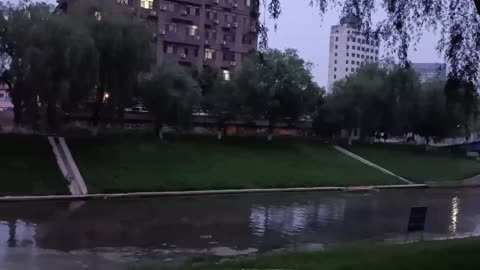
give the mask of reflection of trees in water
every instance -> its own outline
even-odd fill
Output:
[[[327,243],[368,239],[374,237],[384,237],[390,233],[405,233],[411,206],[430,206],[427,218],[427,230],[434,233],[448,233],[451,228],[452,214],[452,198],[458,196],[456,215],[456,232],[479,230],[480,212],[478,206],[479,192],[463,192],[456,194],[452,192],[412,191],[409,192],[383,192],[368,195],[322,194],[255,195],[249,196],[147,199],[89,201],[82,205],[68,203],[50,204],[35,203],[23,204],[16,207],[0,205],[0,211],[8,231],[8,240],[6,244],[11,247],[18,246],[33,240],[39,247],[64,250],[100,247],[136,246],[142,248],[162,248],[163,242],[181,248],[203,248],[210,247],[209,242],[217,242],[221,245],[241,248],[252,247],[266,248],[283,246],[289,243]],[[19,239],[19,233],[24,234],[17,221],[22,219],[35,224],[36,232]]]
[[[17,240],[16,239],[16,221],[8,221],[8,230],[9,236],[7,241],[8,243],[8,247],[16,247]]]

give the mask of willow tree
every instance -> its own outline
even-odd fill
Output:
[[[351,15],[358,17],[361,21],[361,29],[369,36],[381,37],[388,47],[397,52],[398,57],[401,62],[408,65],[408,50],[410,46],[419,40],[425,30],[432,30],[437,32],[440,36],[437,48],[439,52],[444,53],[450,66],[449,78],[458,78],[476,83],[479,75],[480,45],[480,0],[310,0],[310,5],[318,10],[321,16],[333,8],[340,8],[342,16]],[[278,19],[282,13],[282,2],[287,0],[257,0],[257,5],[263,4],[273,18]],[[386,14],[385,19],[375,23],[372,20],[372,14],[381,8]],[[266,38],[264,33],[262,39]]]

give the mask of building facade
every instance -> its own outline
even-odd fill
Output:
[[[258,38],[257,29],[259,11],[254,0],[96,0],[100,1],[114,1],[117,5],[132,9],[137,15],[144,18],[152,26],[155,43],[155,48],[157,64],[175,62],[185,66],[191,66],[200,69],[207,67],[221,71],[225,79],[229,79],[231,72],[239,68],[244,58],[252,52],[256,51]],[[78,0],[59,0],[59,6],[66,11]]]
[[[427,81],[433,79],[437,79],[444,80],[448,77],[447,76],[446,64],[442,63],[412,63],[411,67],[415,70],[419,77],[421,82],[423,83]]]
[[[339,80],[343,79],[349,75],[354,73],[367,62],[378,62],[379,58],[379,41],[372,38],[368,38],[360,32],[360,27],[359,20],[352,16],[348,16],[341,19],[339,25],[335,25],[331,27],[329,47],[328,85],[328,89],[331,91],[334,83]]]

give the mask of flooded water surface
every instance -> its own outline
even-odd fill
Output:
[[[0,269],[122,269],[127,266],[142,264],[173,264],[190,259],[256,254],[282,249],[315,249],[355,242],[367,243],[398,242],[411,240],[480,235],[480,189],[446,189],[426,190],[392,190],[362,194],[352,194],[336,192],[256,194],[247,195],[106,200],[97,200],[81,202],[48,202],[6,203],[0,204]],[[407,234],[407,225],[411,207],[428,206],[425,233]]]

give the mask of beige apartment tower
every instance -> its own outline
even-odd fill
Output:
[[[328,85],[329,92],[331,91],[334,83],[354,73],[367,62],[378,62],[379,58],[379,41],[371,37],[369,39],[364,35],[361,32],[359,20],[353,16],[346,16],[340,20],[340,24],[332,26],[331,29],[329,47]]]

